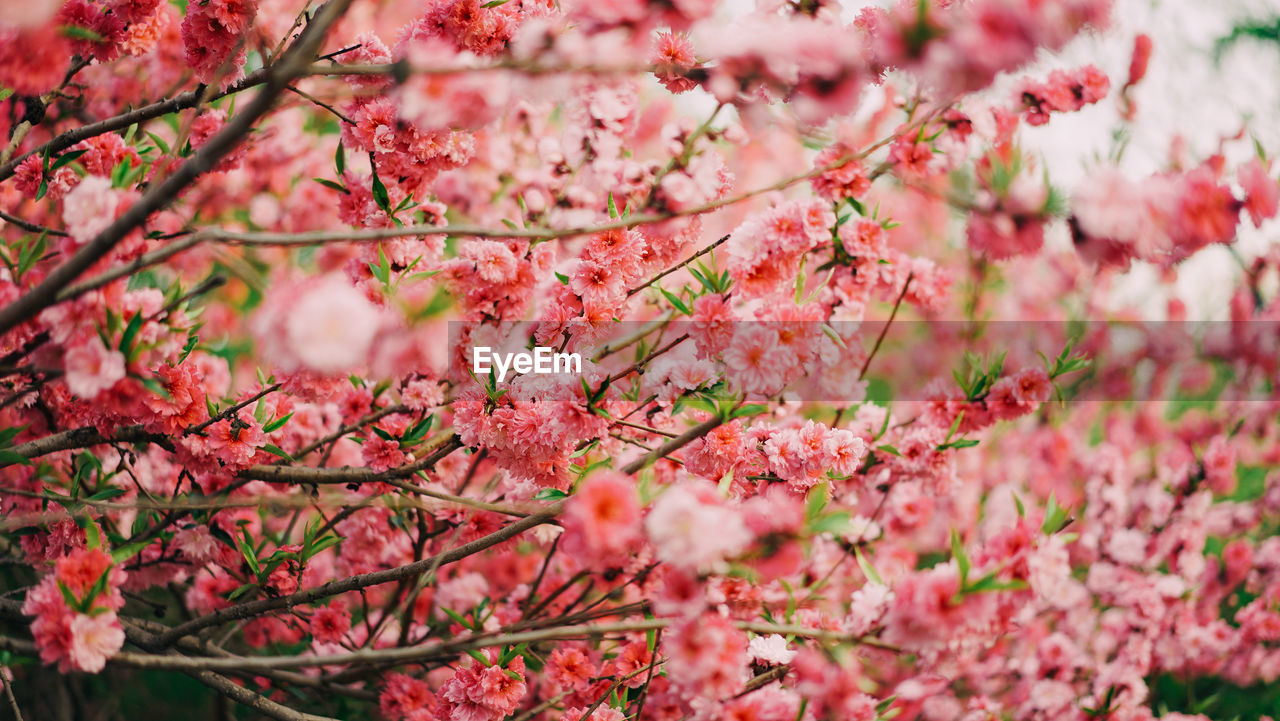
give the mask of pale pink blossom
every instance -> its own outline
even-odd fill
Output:
[[[82,341],[73,343],[64,354],[65,379],[68,387],[73,394],[85,399],[93,399],[106,390],[111,388],[126,375],[126,359],[120,351],[106,348],[97,337],[93,336]]]
[[[71,236],[79,243],[86,243],[92,239],[108,227],[114,219],[119,201],[117,193],[112,187],[111,181],[104,177],[92,175],[86,177],[67,194],[63,202],[63,219]]]

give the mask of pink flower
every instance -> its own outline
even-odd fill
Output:
[[[57,12],[62,4],[59,0],[38,0],[34,2],[16,3],[7,3],[5,7],[6,13],[2,25],[21,30],[40,27],[46,24]]]
[[[73,54],[69,40],[61,33],[55,24],[49,23],[42,26],[22,30],[0,25],[0,84],[15,91],[19,95],[38,96],[58,86],[65,75]]]
[[[1259,158],[1254,158],[1238,169],[1238,180],[1246,194],[1245,206],[1255,226],[1260,227],[1264,221],[1275,216],[1280,209],[1280,184],[1269,173],[1268,168]]]
[[[697,82],[687,76],[697,63],[693,47],[687,36],[683,33],[663,32],[658,34],[653,53],[650,59],[655,77],[670,91],[679,94],[697,87]]]
[[[1054,392],[1054,386],[1047,373],[1044,369],[1036,367],[1027,367],[1015,374],[1012,378],[1012,394],[1015,400],[1026,407],[1034,407],[1051,399]]]
[[[188,7],[186,16],[181,26],[181,35],[186,54],[186,62],[202,83],[213,83],[221,74],[224,80],[230,80],[239,75],[245,61],[243,40],[256,15],[257,7],[256,0],[210,0],[204,3],[197,3]]]
[[[826,170],[811,181],[815,193],[829,200],[838,201],[848,198],[859,198],[865,195],[870,188],[870,182],[861,161],[851,159],[836,167]],[[816,168],[825,168],[834,164],[843,158],[853,156],[856,151],[843,144],[834,144],[826,148],[816,157],[814,164]]]
[[[124,355],[119,350],[108,350],[97,337],[93,336],[83,341],[74,343],[66,352],[64,356],[65,379],[69,390],[75,395],[87,400],[91,400],[112,387],[126,376],[126,363]]]
[[[682,484],[666,490],[654,504],[645,522],[645,528],[659,559],[681,567],[706,572],[722,567],[725,561],[741,553],[754,539],[739,514],[717,502],[712,489],[696,490]],[[716,532],[709,535],[705,530],[715,528]]]
[[[580,260],[569,281],[570,288],[582,298],[584,305],[611,306],[622,297],[626,290],[622,276],[614,265],[588,260]]]
[[[959,599],[960,581],[957,569],[953,562],[905,575],[894,588],[895,599],[886,616],[883,637],[892,642],[915,648],[940,643],[963,628],[966,624],[980,622],[981,618],[975,615],[971,596]]]
[[[792,201],[781,204],[763,213],[752,216],[732,233],[728,241],[729,271],[737,281],[742,292],[749,297],[763,296],[778,290],[782,284],[793,281],[802,255],[830,239],[830,227],[834,225],[836,219],[827,202],[815,200],[806,202]]]
[[[283,287],[267,300],[256,319],[256,334],[265,354],[285,370],[305,369],[324,374],[338,374],[357,369],[369,362],[375,339],[384,324],[383,312],[339,274],[328,274],[293,287]]]
[[[87,243],[109,226],[115,218],[118,202],[118,195],[107,178],[91,174],[85,178],[64,197],[63,219],[71,236],[79,243]]]
[[[749,393],[769,395],[781,389],[789,372],[796,370],[795,357],[779,346],[779,337],[777,331],[763,324],[744,324],[739,327],[730,344],[723,354],[729,382]]]
[[[1205,473],[1205,482],[1214,492],[1223,495],[1228,494],[1236,487],[1236,449],[1223,435],[1217,435],[1211,440],[1203,454],[1202,461]]]
[[[115,613],[125,603],[119,587],[127,580],[125,572],[112,564],[110,556],[100,549],[81,548],[58,560],[56,572],[45,576],[38,585],[30,590],[22,607],[22,613],[36,617],[31,629],[43,662],[58,665],[60,671],[78,670],[96,673],[104,667],[106,661],[122,647],[124,636]],[[85,614],[68,607],[61,588],[65,588],[77,602],[87,604],[89,612]],[[105,576],[105,584],[98,585]],[[91,595],[94,588],[101,590]]]
[[[505,243],[480,241],[469,243],[462,248],[459,255],[475,263],[476,275],[485,282],[499,284],[510,282],[515,279],[518,269],[517,260]]]
[[[388,673],[386,677],[386,682],[379,696],[379,708],[383,715],[392,721],[416,721],[424,717],[415,715],[419,712],[433,712],[437,705],[436,698],[426,682],[398,673]]]
[[[94,615],[76,614],[71,622],[71,641],[69,649],[70,662],[74,669],[91,673],[96,673],[102,670],[107,660],[119,651],[126,638],[114,611]]]
[[[596,674],[598,669],[592,662],[584,650],[572,647],[568,648],[561,648],[554,649],[548,658],[546,669],[547,678],[561,688],[581,690],[587,688],[590,678]]]
[[[709,698],[718,698],[726,696],[736,691],[748,659],[745,636],[727,618],[715,613],[707,613],[673,626],[664,638],[664,647],[669,655],[666,670],[673,681],[695,694]]]
[[[362,457],[369,468],[376,472],[381,472],[403,465],[409,456],[400,448],[399,442],[393,439],[385,439],[375,433],[371,433],[366,439],[362,447]]]
[[[640,508],[631,479],[613,474],[597,476],[584,483],[566,503],[564,517],[565,531],[562,542],[566,551],[587,559],[595,559],[602,562],[627,558],[627,551],[640,537]]]

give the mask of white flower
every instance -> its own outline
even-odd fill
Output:
[[[797,652],[789,649],[786,639],[778,634],[771,634],[767,636],[756,636],[749,641],[748,651],[753,661],[768,665],[784,665],[789,663],[796,657]]]

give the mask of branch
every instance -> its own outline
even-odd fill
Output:
[[[563,510],[563,502],[557,502],[539,512],[512,523],[495,532],[437,555],[409,564],[390,569],[343,578],[285,596],[247,602],[213,612],[179,625],[162,635],[159,642],[170,645],[184,636],[233,620],[249,619],[272,611],[312,602],[342,593],[422,575],[434,566],[456,562],[517,536],[529,529],[552,521]]]
[[[705,435],[723,423],[724,419],[717,415],[691,428],[683,434],[665,443],[644,456],[636,460],[624,467],[623,472],[629,474],[633,474],[639,471],[693,441]]]
[[[169,176],[153,188],[79,251],[17,300],[0,310],[0,333],[7,332],[55,302],[60,291],[72,281],[108,254],[133,230],[143,224],[153,212],[163,209],[185,188],[235,148],[256,122],[269,112],[280,94],[293,79],[305,72],[331,25],[339,19],[352,0],[330,0],[280,60],[269,69],[263,90],[219,132]]]
[[[8,450],[18,455],[29,459],[57,452],[110,443],[162,442],[169,440],[169,436],[148,432],[140,425],[121,427],[112,436],[104,436],[94,427],[83,427],[57,433],[17,445]],[[10,464],[0,463],[0,468]]]
[[[276,483],[301,484],[357,484],[382,482],[409,477],[420,471],[429,469],[442,458],[462,447],[461,439],[453,433],[439,446],[422,458],[406,465],[380,472],[365,468],[346,467],[326,468],[280,465],[255,465],[239,473],[241,478]]]
[[[122,652],[108,660],[110,664],[146,668],[170,668],[183,671],[203,684],[236,701],[278,721],[338,721],[333,718],[309,714],[293,710],[239,685],[222,675],[199,666],[199,662],[216,660],[195,658],[178,655],[155,656],[128,652]],[[0,637],[0,650],[27,657],[38,658],[39,653],[35,643],[7,637]],[[137,663],[141,659],[147,659],[148,663]],[[170,662],[172,666],[165,666],[164,662]]]
[[[642,284],[632,289],[627,292],[627,298],[631,297],[665,277],[685,267],[698,258],[712,251],[717,247],[726,242],[731,236],[726,234],[717,240],[678,264],[661,272]]]
[[[213,658],[201,658],[177,655],[154,655],[123,652],[113,657],[113,661],[133,667],[185,670],[255,671],[259,669],[290,669],[333,666],[372,665],[392,665],[450,659],[469,651],[486,648],[579,638],[597,638],[619,634],[668,628],[680,619],[664,618],[650,618],[609,624],[590,624],[557,626],[520,632],[488,634],[437,643],[432,645],[360,650],[328,655],[306,656],[229,656]],[[738,629],[766,634],[785,634],[827,642],[860,644],[897,652],[901,649],[876,639],[809,627],[746,622],[734,622]]]
[[[197,89],[185,92],[166,100],[159,101],[116,116],[70,130],[57,136],[28,152],[16,157],[0,167],[0,182],[13,176],[18,166],[30,156],[47,153],[51,156],[69,148],[84,140],[126,128],[136,123],[143,122],[175,112],[194,107],[202,101],[201,91]],[[220,93],[213,94],[209,99],[214,100],[266,83],[269,70],[264,68],[247,75],[241,80]]]

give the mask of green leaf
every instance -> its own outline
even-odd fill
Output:
[[[136,379],[150,392],[162,398],[169,398],[169,392],[161,382],[155,376],[149,377],[140,377]]]
[[[747,404],[736,409],[731,413],[730,418],[736,418],[758,415],[769,411],[769,407],[764,404]]]
[[[837,536],[841,535],[848,529],[852,519],[850,514],[846,512],[841,511],[825,515],[817,520],[809,527],[812,533],[817,534],[830,533]]]
[[[288,461],[293,461],[292,456],[282,449],[275,445],[271,444],[266,444],[261,447],[261,449]]]
[[[294,414],[292,412],[282,417],[275,419],[263,425],[262,430],[266,433],[271,433],[281,428],[291,419]]]
[[[976,593],[1009,590],[1026,590],[1029,586],[1026,581],[1015,579],[1008,581],[1000,581],[994,572],[985,576],[978,581],[968,587],[966,591],[970,593]]]
[[[338,182],[323,178],[316,177],[311,180],[331,189],[346,194],[350,194],[350,192],[345,186]]]
[[[384,211],[388,216],[392,215],[392,210],[387,189],[379,177],[377,173],[376,169],[372,169],[372,195],[378,207]]]
[[[448,608],[440,607],[440,609],[456,623],[467,629],[471,629],[472,628],[471,624],[467,622],[465,618],[456,612]]]
[[[111,553],[112,558],[115,563],[123,563],[139,553],[152,543],[151,539],[150,540],[138,541],[115,548]]]
[[[228,599],[233,601],[242,596],[249,591],[256,587],[256,584],[252,583],[245,583],[235,589],[228,595]]]
[[[734,469],[730,468],[721,478],[717,484],[718,490],[721,494],[723,496],[727,498],[729,495],[735,475]]]
[[[58,580],[57,585],[68,607],[79,612],[83,610],[83,605],[68,588],[63,581]]]
[[[193,330],[189,331],[187,340],[175,365],[179,365],[187,359],[197,346],[199,342],[198,334]]]
[[[806,512],[807,518],[811,521],[815,520],[827,504],[828,498],[828,487],[826,482],[821,482],[811,488],[806,499]]]
[[[468,649],[467,654],[485,667],[489,667],[493,665],[484,654],[477,650],[473,649]]]
[[[980,441],[976,439],[957,439],[957,440],[942,444],[935,448],[940,451],[951,449],[960,449],[972,447],[979,445]]]
[[[1066,508],[1061,507],[1056,500],[1056,497],[1051,493],[1046,510],[1045,517],[1042,527],[1042,531],[1047,535],[1051,535],[1062,529],[1067,523],[1070,511]]]
[[[30,425],[23,425],[21,426],[11,427],[0,430],[0,448],[4,448],[10,446],[15,438]]]
[[[151,131],[144,131],[145,133],[165,155],[169,155],[171,151],[167,142]]]
[[[950,541],[953,558],[957,561],[962,588],[964,587],[971,567],[970,561],[964,550],[962,541],[957,531],[952,528]]]
[[[306,547],[301,555],[301,559],[305,561],[334,546],[342,542],[342,538],[334,535],[330,535],[322,538]]]
[[[0,451],[0,469],[6,466],[11,466],[15,465],[22,466],[27,466],[32,465],[31,458],[26,457],[12,451]]]
[[[105,42],[105,38],[102,35],[91,29],[76,25],[64,25],[59,28],[62,35],[66,38],[87,40],[92,42],[101,43]]]
[[[665,289],[659,286],[658,289],[669,302],[684,315],[691,316],[693,311],[678,297],[674,295]]]
[[[97,526],[92,520],[87,519],[77,519],[77,524],[81,526],[86,535],[86,544],[88,548],[95,549],[103,547],[103,541],[100,529]]]
[[[108,488],[92,495],[86,500],[95,502],[100,501],[106,501],[119,496],[124,495],[127,491],[120,488]]]
[[[854,552],[855,558],[864,574],[868,579],[877,584],[884,585],[884,581],[867,559],[860,548],[855,547]]]
[[[144,321],[142,313],[138,311],[130,320],[121,338],[119,348],[126,358],[132,360],[133,356],[133,342]]]
[[[877,715],[882,715],[890,708],[898,697],[899,695],[895,694],[883,700],[876,705],[876,709]]]
[[[49,172],[54,172],[63,167],[68,165],[86,153],[88,149],[81,149],[67,152],[57,158],[49,167]]]
[[[236,544],[247,564],[256,577],[261,574],[261,566],[254,548],[249,537],[246,529],[242,526],[239,533],[235,535]]]
[[[423,440],[433,424],[434,420],[434,414],[425,417],[416,423],[401,437],[401,445],[413,445]]]
[[[619,215],[612,192],[609,192],[607,198],[607,206],[609,217],[612,219],[617,219]]]
[[[335,167],[339,176],[344,175],[346,167],[345,150],[343,145],[340,141],[337,145],[335,152]]]

